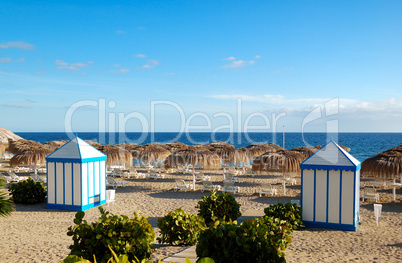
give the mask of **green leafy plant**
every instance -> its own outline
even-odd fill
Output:
[[[179,208],[174,211],[169,212],[167,215],[162,218],[159,218],[157,226],[160,228],[161,237],[158,237],[157,239],[159,243],[168,243],[171,245],[194,245],[197,241],[199,235],[201,231],[205,229],[205,224],[204,219],[200,216],[191,214],[191,213],[183,211],[182,208]]]
[[[197,206],[195,207],[200,209],[199,210],[198,214],[204,218],[206,224],[208,225],[212,222],[219,220],[221,221],[236,220],[241,216],[240,206],[235,199],[235,197],[226,193],[217,194],[216,191],[212,191],[209,196],[205,195],[203,196],[201,201],[199,201]]]
[[[13,203],[11,199],[8,197],[7,193],[3,189],[6,184],[3,178],[0,178],[0,216],[5,217],[10,216],[11,213],[14,209]]]
[[[290,235],[292,232],[291,226],[285,221],[271,217],[264,217],[260,219],[254,219],[244,222],[238,227],[235,221],[223,222],[217,221],[201,233],[197,244],[196,251],[198,257],[211,257],[216,263],[225,262],[286,262],[284,251],[291,240]]]
[[[38,203],[45,202],[46,198],[46,189],[43,184],[42,182],[37,182],[33,181],[30,177],[26,180],[22,181],[15,184],[13,184],[9,187],[9,191],[11,195],[14,202],[14,203],[29,204],[34,204]]]
[[[73,244],[69,246],[71,255],[75,255],[80,256],[86,259],[93,259],[93,254],[99,262],[105,262],[113,256],[108,248],[109,247],[118,254],[123,254],[127,255],[129,260],[134,260],[135,258],[144,259],[150,258],[155,249],[151,243],[155,238],[155,234],[152,227],[148,222],[147,217],[141,216],[135,211],[132,219],[124,215],[113,215],[106,211],[102,207],[98,207],[101,214],[97,222],[89,223],[84,219],[85,213],[81,211],[76,213],[74,221],[75,225],[68,228],[67,236],[72,236]]]
[[[128,259],[127,255],[117,255],[109,245],[109,248],[113,255],[107,262],[108,263],[130,263],[130,259]],[[91,261],[87,260],[82,257],[81,257],[74,255],[69,255],[60,263],[91,263]],[[205,257],[207,258],[201,258],[201,259],[196,262],[198,263],[215,263],[211,258]],[[152,262],[148,259],[138,260],[136,257],[135,259],[131,261],[133,263],[150,263]],[[186,262],[188,263],[192,263],[190,259],[186,257]],[[162,260],[159,260],[158,263],[162,263]],[[96,259],[94,259],[94,263],[96,263]],[[170,260],[169,263],[171,262]]]
[[[302,211],[300,207],[295,204],[288,203],[284,205],[281,203],[277,203],[279,204],[273,204],[266,208],[264,210],[265,215],[271,217],[279,218],[279,219],[287,221],[291,225],[293,229],[304,226],[304,224],[302,220]]]

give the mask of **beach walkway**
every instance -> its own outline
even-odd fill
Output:
[[[195,248],[196,250],[196,245],[190,247],[185,250],[173,255],[173,256],[164,259],[162,262],[165,262],[186,263],[186,258],[188,258],[194,263],[196,262],[197,258]],[[245,211],[241,217],[237,220],[238,224],[240,224],[245,221],[253,218],[265,216],[263,210],[260,210],[250,209],[246,211]]]

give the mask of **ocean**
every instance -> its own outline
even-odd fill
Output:
[[[218,133],[199,132],[187,133],[162,132],[148,133],[131,132],[123,133],[103,133],[81,132],[76,135],[82,139],[94,141],[105,144],[136,143],[140,145],[154,142],[165,143],[176,141],[191,145],[202,143],[207,144],[214,141],[224,141],[234,145],[237,149],[255,143],[274,143],[283,146],[289,150],[296,147],[306,146],[325,145],[329,140],[333,140],[339,144],[344,145],[351,148],[350,154],[360,161],[362,161],[378,153],[388,149],[402,144],[402,133],[340,133],[336,134],[318,133],[295,133],[293,132],[285,133],[285,141],[282,133]],[[70,138],[68,134],[60,132],[17,132],[15,133],[25,139],[44,143],[55,140],[69,140]]]

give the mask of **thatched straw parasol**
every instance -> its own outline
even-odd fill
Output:
[[[182,150],[188,149],[188,145],[184,144],[185,143],[175,142],[170,142],[172,143],[167,143],[166,145],[168,150],[172,152],[173,153],[177,151]]]
[[[187,165],[192,164],[194,168],[197,165],[201,165],[205,169],[217,169],[221,168],[221,164],[222,160],[219,155],[210,151],[206,150],[196,150],[188,149],[184,150],[178,151],[169,156],[165,159],[164,164],[166,169],[180,165],[189,166]],[[195,189],[195,169],[193,169],[193,189]]]
[[[246,147],[240,149],[246,153],[249,158],[249,159],[253,159],[265,153],[270,152],[276,152],[280,150],[285,150],[285,149],[278,145],[271,143],[259,143],[255,144],[252,144]]]
[[[393,192],[393,196],[394,202],[396,199],[396,191],[395,187],[397,187],[396,180],[399,176],[402,184],[402,145],[395,147],[387,150],[372,157],[367,159],[361,163],[361,177],[374,177],[389,178],[394,180],[393,185],[394,187]]]
[[[348,147],[343,145],[339,145],[341,148],[348,152],[350,152],[351,148]]]
[[[300,152],[294,151],[281,150],[276,152],[268,152],[254,159],[252,166],[252,171],[260,171],[267,170],[265,171],[280,170],[284,173],[293,172],[300,172],[300,163],[306,158]]]
[[[314,147],[295,147],[297,148],[293,148],[292,151],[296,151],[301,153],[305,158],[305,159],[309,157],[317,151],[318,149]]]
[[[85,142],[86,142],[95,148],[99,150],[103,145],[97,142],[96,142],[89,140],[85,140]]]
[[[148,144],[142,147],[138,147],[131,153],[135,152],[136,157],[134,158],[140,160],[141,163],[148,163],[152,162],[159,163],[163,162],[168,156],[172,154],[169,150],[157,144]]]
[[[240,149],[233,148],[229,147],[218,147],[216,148],[212,148],[211,151],[217,153],[221,158],[223,162],[223,163],[227,164],[232,163],[236,165],[236,164],[247,163],[249,162],[249,158],[247,154],[243,151]]]
[[[35,174],[37,173],[37,169],[40,165],[45,163],[46,161],[45,157],[54,151],[50,148],[46,146],[40,146],[38,147],[33,147],[27,150],[21,152],[13,156],[10,160],[10,165],[12,166],[16,166],[21,165],[30,166],[32,165],[35,170]]]
[[[221,168],[221,164],[222,160],[219,155],[210,151],[206,150],[198,150],[188,149],[184,150],[178,151],[167,157],[164,162],[166,168],[177,167],[175,166],[181,165],[188,166],[189,164],[196,165],[201,165],[205,169],[217,169]]]
[[[43,146],[41,143],[33,141],[22,139],[21,140],[15,141],[10,141],[9,144],[9,149],[12,153],[16,154],[21,153],[28,150],[35,148],[39,148]]]
[[[99,149],[102,152],[106,155],[107,155],[107,165],[115,165],[126,164],[130,166],[132,165],[132,161],[133,159],[131,153],[123,148],[117,145],[101,145]]]

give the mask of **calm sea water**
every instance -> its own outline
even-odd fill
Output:
[[[213,141],[225,141],[233,145],[237,148],[245,147],[253,143],[274,143],[283,146],[283,133],[180,133],[168,133],[164,132],[150,133],[98,133],[82,132],[77,134],[82,139],[95,141],[104,144],[135,143],[140,144],[145,144],[155,142],[165,143],[177,141],[190,145],[201,143],[209,143]],[[328,141],[332,139],[339,144],[347,146],[351,148],[350,154],[351,154],[360,161],[362,161],[378,153],[388,149],[402,144],[402,133],[341,133],[337,134],[317,133],[285,133],[285,148],[290,149],[297,147],[306,146],[325,145]],[[41,132],[30,133],[26,132],[20,132],[15,134],[17,134],[25,139],[36,141],[42,143],[55,140],[66,140],[70,139],[67,133],[55,133],[51,132],[47,133]]]

